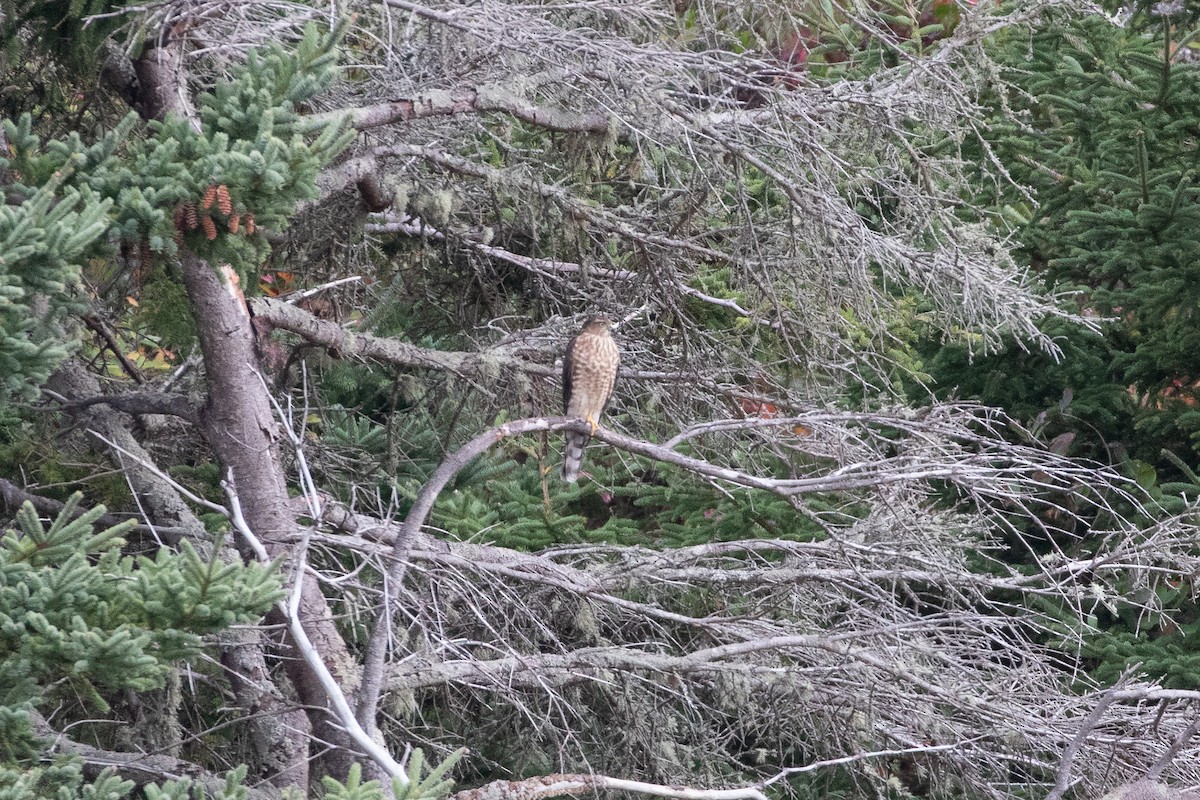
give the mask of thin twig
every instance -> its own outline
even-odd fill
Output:
[[[949,744],[893,749],[856,753],[841,757],[812,762],[800,767],[787,768],[759,784],[764,789],[772,784],[796,774],[811,772],[830,767],[839,766],[869,759],[921,754],[959,749],[967,745],[983,740],[983,735]]]

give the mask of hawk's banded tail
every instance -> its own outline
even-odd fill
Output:
[[[585,433],[580,433],[568,431],[565,435],[564,455],[562,469],[562,479],[567,482],[572,483],[577,480],[580,472],[584,450],[590,436]]]

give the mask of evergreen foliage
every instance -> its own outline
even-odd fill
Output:
[[[432,522],[455,539],[485,541],[499,546],[524,551],[536,551],[560,544],[648,545],[670,548],[757,538],[809,541],[823,536],[819,526],[797,518],[795,509],[787,500],[767,492],[737,488],[715,494],[708,485],[670,468],[657,468],[643,458],[615,459],[601,447],[589,449],[583,469],[589,480],[563,485],[556,473],[560,451],[554,450],[544,462],[530,461],[522,465],[498,455],[479,459],[470,476],[460,476],[456,490],[443,493],[433,511]],[[839,503],[814,497],[807,504],[816,513],[829,510]],[[413,498],[421,486],[417,480],[401,485],[406,496]]]
[[[455,752],[434,767],[427,764],[422,750],[418,748],[412,751],[407,762],[405,779],[394,778],[390,795],[384,792],[378,781],[362,782],[362,768],[357,764],[352,766],[347,781],[343,784],[328,777],[323,778],[326,800],[385,800],[389,797],[399,800],[439,800],[447,795],[455,783],[445,777],[466,752],[463,748]]]
[[[66,185],[78,164],[69,160],[25,187],[28,195],[20,205],[0,205],[0,381],[0,404],[13,395],[30,398],[38,386],[70,351],[62,329],[66,317],[80,308],[78,289],[81,266],[91,245],[105,232],[111,200],[102,200],[89,187]],[[23,129],[6,124],[12,144],[28,142],[28,118]],[[0,158],[0,171],[6,162]]]
[[[312,139],[293,107],[326,88],[335,77],[335,34],[323,36],[311,25],[293,52],[277,44],[252,54],[232,78],[199,98],[200,132],[195,131],[187,120],[175,118],[149,124],[148,137],[131,137],[139,121],[133,114],[91,146],[83,143],[76,133],[42,147],[30,131],[29,118],[8,129],[13,155],[10,166],[24,179],[42,179],[69,163],[76,165],[79,181],[115,203],[112,232],[132,243],[146,242],[153,252],[174,254],[180,233],[186,243],[204,255],[233,262],[242,273],[256,264],[268,245],[254,231],[263,227],[275,230],[284,229],[297,201],[313,196],[316,170],[348,143],[349,133],[339,124],[316,126]],[[177,224],[172,215],[180,203],[189,204],[200,222],[207,218],[223,224],[219,236],[209,237],[202,224]],[[224,186],[230,198],[206,197],[210,187]],[[240,217],[237,233],[228,229],[234,216]],[[256,224],[244,224],[251,215]],[[16,191],[26,187],[18,181]]]
[[[0,796],[7,800],[96,800],[118,800],[131,796],[135,787],[133,783],[116,777],[111,770],[105,770],[95,781],[87,782],[78,763],[64,758],[52,766],[16,771],[0,765]],[[188,778],[147,784],[138,796],[151,800],[245,800],[248,794],[245,787],[246,768],[240,767],[226,773],[224,786],[213,793]]]
[[[88,145],[77,133],[43,143],[32,131],[31,115],[4,123],[10,151],[0,164],[10,177],[9,193],[25,200],[22,205],[0,207],[0,368],[6,392],[29,391],[47,377],[68,350],[71,342],[57,326],[66,312],[79,310],[73,294],[84,259],[105,252],[96,246],[107,230],[109,243],[141,248],[148,261],[156,256],[174,256],[183,245],[215,264],[231,263],[247,288],[258,285],[253,273],[270,250],[262,229],[285,229],[297,202],[313,196],[316,171],[347,144],[351,135],[342,124],[304,125],[294,107],[326,88],[334,80],[338,31],[323,36],[312,25],[292,52],[277,43],[250,55],[242,68],[199,100],[200,132],[183,118],[151,123],[144,132],[136,114],[130,114],[115,128]],[[180,327],[181,306],[176,302],[151,304],[179,340],[188,330]],[[158,280],[179,283],[160,260]],[[49,310],[38,316],[34,311],[36,298],[45,297]]]
[[[286,228],[297,202],[314,197],[317,171],[348,144],[354,135],[343,123],[313,125],[301,119],[294,108],[328,88],[336,76],[336,42],[342,34],[341,27],[323,35],[311,24],[302,40],[289,50],[278,44],[248,54],[246,62],[231,81],[218,83],[213,92],[201,96],[197,104],[203,132],[194,134],[183,120],[169,120],[159,131],[159,138],[180,148],[178,156],[190,163],[190,193],[181,198],[199,204],[227,228],[214,238],[200,227],[187,236],[188,245],[203,257],[233,263],[243,278],[243,285],[253,285],[246,271],[258,265],[269,247],[263,237],[239,237],[233,225],[234,216],[251,214],[256,226],[278,231]],[[205,192],[212,185],[228,185],[232,213],[220,208],[204,208]],[[253,235],[254,225],[247,230],[243,219],[241,229]]]
[[[1152,32],[1137,24],[1119,28],[1102,17],[1057,15],[1029,37],[1007,34],[996,46],[1012,87],[998,98],[990,134],[998,156],[1017,183],[1032,188],[1035,202],[1013,190],[988,196],[992,208],[1012,224],[1029,262],[1052,291],[1070,293],[1081,312],[1108,320],[1103,338],[1073,328],[1053,330],[1066,355],[1059,362],[1012,347],[1004,354],[971,362],[963,348],[944,348],[930,367],[942,388],[1004,406],[1016,415],[1050,421],[1049,435],[1069,431],[1079,436],[1075,451],[1107,460],[1127,455],[1161,465],[1160,452],[1200,452],[1200,413],[1195,409],[1200,371],[1198,198],[1200,67],[1165,54],[1174,49],[1169,22],[1160,21]],[[1055,412],[1065,394],[1069,401]],[[1019,373],[1021,381],[1003,379]]]
[[[110,772],[106,772],[92,782],[87,782],[78,763],[63,760],[49,767],[38,767],[16,770],[0,763],[0,795],[6,800],[76,800],[117,800],[129,796],[134,787],[133,783],[119,778]],[[221,798],[221,800],[241,800],[234,795]]]
[[[88,18],[127,7],[127,2],[108,0],[3,0],[0,4],[0,41],[13,58],[26,57],[25,48],[31,31],[42,48],[51,52],[58,61],[80,69],[94,66],[97,52],[105,38],[121,25],[120,14],[112,14],[96,19]]]
[[[1014,342],[997,356],[973,357],[966,347],[931,343],[924,352],[939,392],[977,398],[1005,408],[1045,441],[1057,440],[1068,453],[1122,465],[1164,513],[1185,514],[1200,493],[1200,482],[1192,466],[1200,449],[1200,293],[1197,168],[1200,164],[1200,69],[1175,50],[1192,44],[1175,38],[1197,12],[1179,9],[1191,19],[1158,17],[1154,3],[1140,3],[1125,27],[1100,17],[1055,14],[1030,34],[1009,32],[992,43],[1008,85],[996,95],[988,137],[1001,166],[1028,194],[983,172],[981,214],[993,214],[1011,226],[1029,264],[1050,291],[1062,293],[1081,313],[1105,319],[1102,336],[1050,321],[1044,327],[1062,347],[1061,359],[1025,350]],[[1117,680],[1133,662],[1171,688],[1196,688],[1194,639],[1197,617],[1191,582],[1149,587],[1133,582],[1093,587],[1093,615],[1085,631],[1066,609],[1042,609],[1063,633],[1062,647],[1073,651],[1078,640],[1091,678],[1105,683]],[[1074,554],[1087,554],[1097,543],[1085,539],[1058,544]],[[1130,596],[1161,610],[1153,615],[1131,609]],[[973,157],[985,171],[987,162],[977,151]]]
[[[282,594],[273,568],[201,558],[186,542],[178,554],[163,550],[154,558],[121,556],[122,535],[133,523],[95,531],[94,524],[105,512],[103,505],[78,514],[81,495],[76,494],[47,527],[30,504],[23,505],[12,528],[0,537],[0,693],[0,785],[15,791],[22,786],[43,786],[46,781],[73,781],[52,771],[27,772],[28,761],[37,757],[38,745],[29,716],[32,709],[53,704],[56,698],[82,698],[97,715],[109,708],[103,694],[118,689],[143,690],[160,686],[175,662],[197,656],[203,647],[201,637],[235,624],[255,621]]]

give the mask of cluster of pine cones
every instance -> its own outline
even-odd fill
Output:
[[[227,226],[230,234],[237,234],[243,230],[247,236],[254,234],[256,229],[253,213],[235,211],[227,185],[223,184],[212,184],[207,187],[199,204],[189,201],[180,202],[175,209],[173,217],[176,243],[181,245],[184,232],[199,228],[203,230],[206,238],[211,241],[216,238],[218,232],[217,223]]]

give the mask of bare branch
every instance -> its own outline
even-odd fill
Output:
[[[557,378],[561,371],[551,364],[529,360],[501,347],[475,352],[449,351],[424,348],[391,338],[353,331],[333,321],[320,319],[304,309],[292,304],[296,297],[285,299],[259,297],[248,300],[256,320],[300,336],[308,342],[328,348],[345,357],[359,358],[397,366],[435,369],[466,377],[486,379],[501,371],[516,370],[532,375]],[[693,384],[716,393],[763,402],[775,399],[687,370],[672,371],[628,369],[622,368],[620,378],[660,383]]]
[[[924,754],[961,748],[980,740],[985,737],[975,737],[966,741],[949,744],[865,752],[813,762],[800,767],[787,768],[765,781],[761,784],[764,788],[795,774],[800,774],[876,758],[892,758],[898,756],[906,756]]]
[[[341,687],[332,674],[304,628],[299,610],[303,583],[303,566],[304,556],[302,551],[296,561],[298,576],[293,582],[289,599],[278,603],[277,608],[286,621],[295,648],[321,684],[339,722],[357,745],[392,778],[407,781],[407,776],[402,766],[393,759],[387,749],[373,739],[358,723]],[[230,521],[253,550],[261,562],[270,564],[270,557],[265,547],[248,525],[241,512],[240,502],[229,480],[224,485],[230,501]]]
[[[113,770],[116,774],[140,787],[153,783],[161,784],[171,780],[189,780],[195,785],[201,787],[211,796],[224,794],[226,780],[193,763],[166,755],[109,751],[74,741],[54,730],[37,711],[29,711],[35,732],[48,741],[50,746],[46,756],[48,762],[50,754],[59,753],[77,757],[83,760],[85,775],[93,779],[104,770]],[[253,787],[246,786],[242,789],[251,800],[278,800],[282,795],[273,786],[261,785]]]
[[[484,376],[500,369],[518,369],[536,375],[551,376],[557,373],[551,365],[536,364],[502,351],[475,353],[441,351],[423,348],[393,339],[348,331],[336,322],[319,319],[303,309],[282,301],[270,298],[256,298],[251,303],[256,319],[268,322],[273,326],[299,335],[308,341],[333,349],[343,355],[398,365],[436,369],[468,376]]]
[[[586,273],[591,276],[633,281],[638,277],[636,272],[594,266],[588,267],[575,263],[524,256],[478,241],[473,236],[456,236],[455,241],[490,257],[507,262],[547,277],[554,277],[550,273]],[[404,215],[399,218],[392,218],[380,223],[368,223],[365,227],[366,232],[381,233],[401,233],[406,235],[426,237],[441,241],[447,238],[445,234],[420,219]]]
[[[1197,715],[1186,729],[1176,736],[1168,748],[1150,768],[1144,777],[1145,780],[1157,781],[1161,776],[1163,772],[1175,759],[1200,729],[1200,715]],[[1195,710],[1196,704],[1191,704]]]
[[[501,85],[483,85],[452,90],[429,90],[409,98],[399,98],[375,105],[312,116],[308,119],[320,125],[347,113],[352,126],[358,130],[365,130],[390,124],[432,117],[495,112],[504,113],[547,130],[563,132],[607,134],[610,128],[609,116],[599,111],[581,114],[532,103]]]
[[[719,790],[699,789],[681,786],[666,786],[599,775],[555,774],[516,781],[500,781],[450,795],[450,800],[537,800],[558,796],[577,796],[604,790],[622,791],[680,800],[766,800],[766,796],[756,787]]]
[[[99,404],[104,404],[120,411],[132,414],[160,414],[178,417],[192,423],[199,422],[198,411],[194,402],[185,395],[150,392],[133,392],[117,395],[102,395],[70,401],[68,408],[74,409],[86,408]]]
[[[115,335],[107,323],[96,314],[86,314],[81,317],[86,325],[102,338],[109,349],[119,361],[127,375],[138,384],[144,383],[145,379],[141,372],[124,353],[124,349],[117,340]]]
[[[684,239],[643,230],[600,206],[583,202],[566,189],[460,157],[431,147],[406,144],[376,146],[374,153],[378,156],[389,156],[401,158],[420,158],[447,171],[505,185],[510,185],[557,203],[569,216],[582,220],[603,231],[643,244],[686,251],[696,256],[724,262],[735,259],[733,255],[698,243],[694,240]]]
[[[1063,458],[1051,468],[1055,455],[1014,447],[983,455],[968,449],[937,465],[913,457],[855,465],[820,476],[786,479],[766,478],[677,453],[666,448],[601,429],[594,434],[597,439],[631,453],[678,466],[695,473],[737,485],[766,490],[791,499],[803,494],[886,486],[890,484],[945,480],[962,486],[974,493],[1002,497],[1018,496],[1013,482],[1069,489],[1072,472],[1079,471]],[[399,587],[403,583],[413,545],[441,490],[465,466],[504,438],[536,431],[591,430],[584,422],[567,418],[534,418],[507,423],[475,437],[445,459],[419,492],[395,539],[384,586]],[[374,718],[384,678],[384,665],[391,628],[391,604],[386,602],[381,606],[367,650],[358,707],[358,720],[366,727]],[[768,639],[767,647],[797,646],[830,647],[837,637],[796,638]],[[930,414],[931,420],[890,420],[891,426],[928,436],[936,430],[937,414]],[[724,657],[726,650],[717,647],[709,654],[680,657],[679,661],[650,667],[667,671],[697,660],[702,663]],[[814,414],[802,418],[773,420],[778,426],[815,425],[829,421],[828,415]],[[853,655],[878,668],[888,670],[888,666],[869,654]],[[985,441],[963,429],[957,434],[977,445]],[[763,643],[728,645],[737,653],[739,648],[758,647]],[[921,684],[927,691],[940,692],[931,684]],[[479,665],[469,662],[464,668],[474,671]],[[1052,477],[1046,470],[1055,468],[1060,474]],[[511,667],[501,664],[497,668],[511,673]],[[882,418],[861,415],[878,423]],[[604,662],[598,668],[612,667]],[[571,670],[569,663],[560,668]]]

